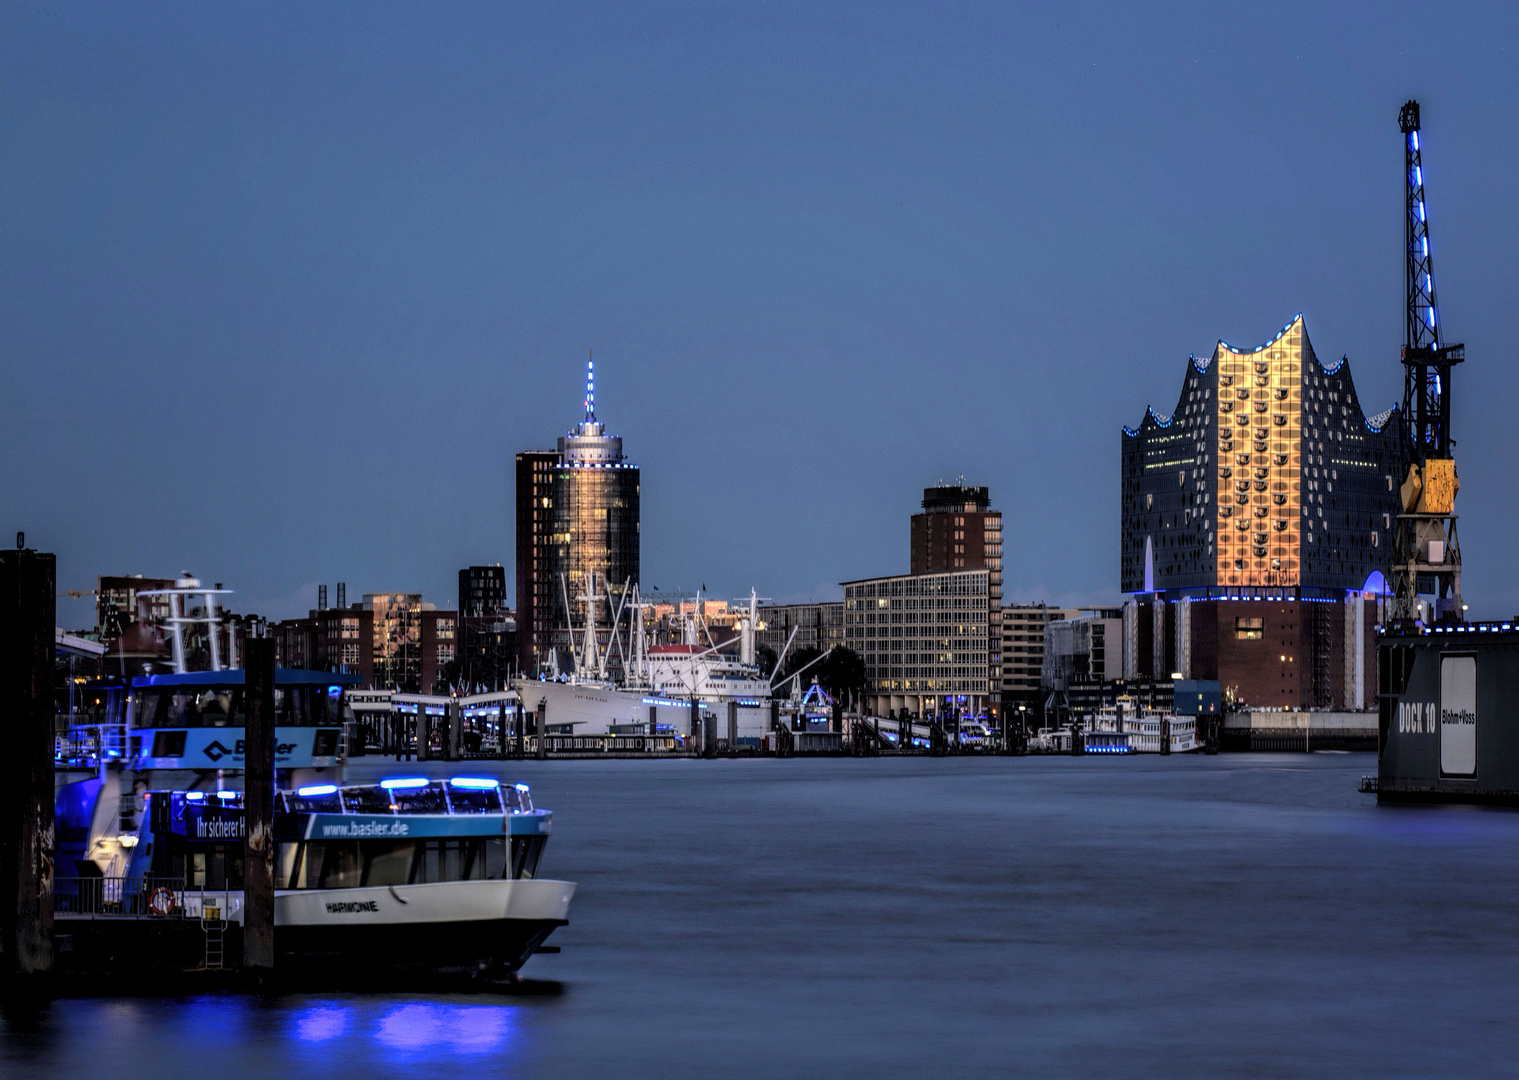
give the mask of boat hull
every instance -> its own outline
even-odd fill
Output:
[[[487,880],[320,890],[279,891],[275,901],[275,961],[279,969],[312,973],[338,981],[409,973],[501,975],[517,972],[558,926],[566,925],[575,883],[547,879]],[[191,893],[181,895],[183,917],[63,917],[55,920],[55,932],[64,936],[67,951],[60,957],[64,968],[85,969],[105,963],[149,970],[161,968],[183,970],[199,966],[205,953],[204,907],[216,906],[215,914],[225,921],[225,963],[236,967],[242,955],[242,893]]]

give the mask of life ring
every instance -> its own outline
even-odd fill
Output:
[[[153,915],[165,916],[171,913],[175,905],[175,900],[172,891],[165,887],[160,886],[151,892],[148,899],[148,908]]]

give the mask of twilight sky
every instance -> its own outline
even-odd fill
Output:
[[[1513,436],[1519,337],[1519,18],[1510,4],[958,4],[6,5],[0,15],[0,531],[59,554],[60,589],[92,589],[96,573],[196,574],[238,590],[234,607],[283,618],[314,606],[317,582],[347,581],[349,595],[406,588],[451,607],[458,566],[514,559],[511,455],[544,447],[578,418],[586,349],[598,357],[598,412],[643,470],[643,583],[790,599],[838,595],[837,581],[907,570],[908,521],[926,484],[964,474],[1004,510],[1007,599],[1117,600],[1119,427],[1173,407],[1187,354],[1262,343],[1300,310],[1321,357],[1349,356],[1362,402],[1376,412],[1401,398],[1402,153],[1397,107],[1419,97],[1441,321],[1469,348],[1455,391],[1466,594],[1478,617],[1519,612],[1519,441]],[[90,625],[91,602],[63,600],[60,623]]]

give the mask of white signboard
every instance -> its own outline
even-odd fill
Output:
[[[1446,775],[1473,776],[1476,770],[1476,665],[1474,657],[1451,656],[1442,658],[1440,702],[1440,771]]]

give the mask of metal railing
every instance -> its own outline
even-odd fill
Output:
[[[122,760],[126,755],[127,740],[125,724],[74,724],[56,729],[54,759],[56,767],[98,769],[103,763]]]
[[[131,877],[57,877],[54,886],[54,914],[63,916],[200,919],[207,917],[226,919],[242,907],[242,889],[213,889],[188,885],[183,877],[157,876]]]

